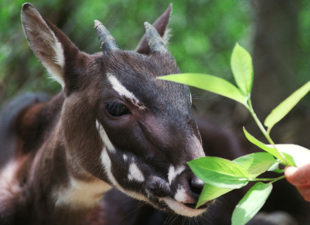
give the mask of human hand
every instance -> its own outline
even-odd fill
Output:
[[[299,167],[287,167],[285,170],[285,175],[288,182],[295,186],[299,192],[305,200],[310,202],[310,163]]]

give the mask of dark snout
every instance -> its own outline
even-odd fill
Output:
[[[157,197],[170,197],[172,194],[172,192],[168,182],[160,177],[152,176],[146,181],[147,191],[148,191],[153,195]]]
[[[204,182],[199,179],[188,169],[187,169],[174,180],[171,184],[165,179],[155,176],[149,177],[146,183],[146,188],[149,193],[153,196],[159,198],[163,198],[167,197],[171,198],[180,203],[188,207],[195,209],[197,203],[201,192],[203,188]]]
[[[188,169],[185,171],[180,175],[176,178],[172,185],[174,192],[174,198],[178,201],[183,203],[187,206],[191,208],[195,208],[204,185],[203,181],[196,177],[190,170],[191,169]]]

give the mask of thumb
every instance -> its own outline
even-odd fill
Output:
[[[310,185],[310,164],[307,164],[298,168],[294,167],[287,167],[285,170],[285,175],[288,181],[292,184],[296,186]]]

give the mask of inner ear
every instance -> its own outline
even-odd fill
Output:
[[[65,72],[66,62],[71,61],[70,58],[76,58],[73,56],[79,52],[76,46],[71,42],[69,38],[54,25],[43,18],[40,14],[37,9],[33,7],[30,3],[24,3],[22,9],[21,14],[21,18],[24,30],[26,36],[30,46],[34,53],[40,60],[45,67],[55,80],[59,82],[63,86],[65,86]]]
[[[168,7],[163,13],[160,17],[159,16],[153,24],[153,25],[161,36],[161,37],[165,37],[168,31],[168,26],[172,10],[172,3],[170,3]],[[141,54],[150,54],[150,49],[145,35],[144,35],[136,48],[136,52],[140,53]]]

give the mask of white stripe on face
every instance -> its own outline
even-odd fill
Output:
[[[186,167],[182,166],[176,168],[172,165],[170,165],[168,173],[168,179],[170,186],[172,182],[172,181],[186,169],[184,168]]]
[[[114,146],[108,137],[108,136],[102,125],[96,120],[96,127],[99,133],[103,143],[106,147],[109,152],[115,153],[116,151],[115,147]]]
[[[112,173],[112,163],[107,151],[106,147],[104,147],[101,154],[101,162],[103,166],[105,169],[106,175],[107,173],[108,178],[113,185],[117,187],[118,185],[119,187],[119,185]]]
[[[111,84],[113,89],[121,96],[123,96],[127,98],[132,100],[132,101],[137,103],[139,102],[137,98],[135,97],[133,93],[126,89],[115,76],[110,73],[107,73],[107,75],[108,79]]]
[[[101,161],[102,165],[105,169],[108,178],[113,185],[114,186],[120,191],[138,200],[144,201],[152,205],[152,203],[143,195],[142,194],[127,190],[126,190],[120,186],[120,185],[116,180],[113,174],[112,173],[112,163],[107,151],[104,147],[101,154]]]

